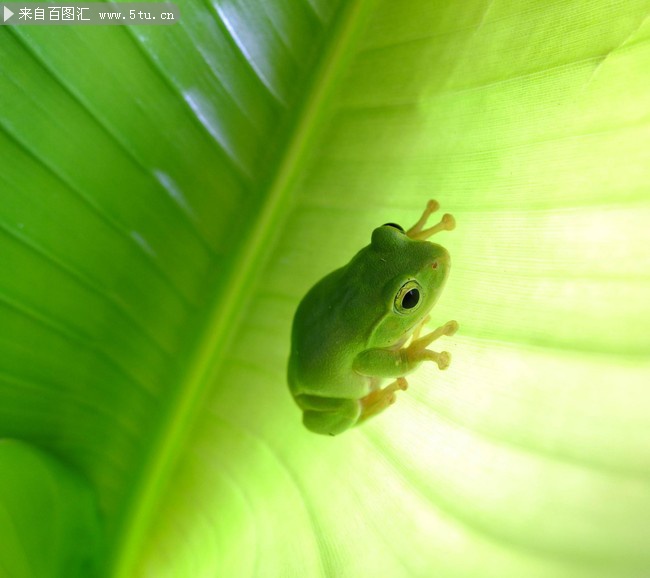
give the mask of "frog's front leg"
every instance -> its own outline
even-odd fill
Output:
[[[431,214],[438,210],[439,206],[438,202],[434,200],[429,200],[419,220],[406,233],[407,237],[420,240],[426,239],[443,230],[453,230],[455,227],[455,218],[450,214],[444,214],[439,223],[427,229],[423,229],[428,219]]]
[[[437,363],[439,369],[444,370],[450,365],[451,356],[447,351],[437,352],[427,349],[427,346],[442,336],[445,335],[449,336],[455,334],[459,327],[457,322],[453,320],[446,323],[432,332],[420,338],[415,339],[409,346],[403,349],[408,364],[416,364],[422,361],[429,360]]]
[[[411,342],[412,342],[418,339],[424,327],[430,320],[430,315],[427,315],[417,326],[413,333],[411,337]]]
[[[447,351],[440,353],[426,349],[428,345],[443,335],[452,335],[458,330],[458,322],[450,321],[428,334],[414,340],[407,346],[400,349],[380,348],[374,348],[364,351],[357,355],[353,363],[353,369],[361,375],[384,378],[393,377],[402,377],[416,369],[422,361],[428,360],[435,361],[440,369],[446,369],[450,361],[450,355]]]
[[[399,377],[396,381],[381,389],[375,390],[360,400],[361,404],[361,413],[356,423],[360,423],[382,412],[396,401],[396,397],[395,393],[398,391],[405,391],[409,385],[404,377]]]

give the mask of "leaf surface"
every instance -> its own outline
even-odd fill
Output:
[[[119,577],[306,576],[382,576],[635,578],[650,571],[650,437],[650,333],[650,189],[650,4],[645,0],[621,2],[455,2],[218,1],[211,4],[186,0],[179,23],[170,27],[2,27],[0,36],[0,435],[45,448],[85,476],[97,494],[107,534],[106,575]],[[424,365],[409,378],[410,388],[387,413],[333,441],[306,432],[284,383],[291,319],[301,297],[317,279],[351,258],[379,223],[413,223],[431,196],[456,217],[459,227],[440,240],[452,254],[452,274],[431,323],[457,319],[462,330],[442,345],[454,358],[446,373]]]

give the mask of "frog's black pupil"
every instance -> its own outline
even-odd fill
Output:
[[[399,224],[393,223],[386,223],[382,226],[389,226],[397,229],[402,232],[406,232],[405,231]]]
[[[402,300],[402,307],[405,309],[410,309],[414,307],[418,304],[420,296],[419,290],[414,288],[407,292],[404,296]]]

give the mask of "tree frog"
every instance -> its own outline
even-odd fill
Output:
[[[434,361],[442,371],[450,364],[450,353],[432,351],[426,347],[443,335],[454,335],[459,324],[452,320],[422,337],[418,336],[440,294],[450,271],[450,255],[443,247],[425,240],[439,232],[455,229],[455,219],[446,213],[437,225],[425,229],[428,217],[440,207],[436,201],[430,200],[418,222],[407,230],[391,222],[373,230],[370,244],[359,251],[349,263],[326,276],[313,286],[299,304],[293,321],[288,376],[289,389],[303,413],[303,424],[314,433],[336,435],[380,413],[395,401],[397,391],[407,389],[406,375],[413,371],[424,361]],[[389,377],[396,380],[382,388],[382,382]]]

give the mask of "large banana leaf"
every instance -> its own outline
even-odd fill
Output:
[[[99,576],[122,578],[246,577],[635,578],[650,575],[650,2],[646,0],[462,1],[183,0],[180,23],[166,27],[2,27],[0,34],[0,437],[12,439],[0,447],[0,577],[90,576],[93,563]],[[458,228],[441,239],[453,255],[452,275],[430,324],[458,319],[462,330],[444,343],[454,359],[447,373],[425,366],[409,378],[410,388],[385,415],[333,439],[305,431],[284,380],[292,314],[307,288],[367,243],[372,227],[388,221],[411,225],[431,196],[457,217]]]

